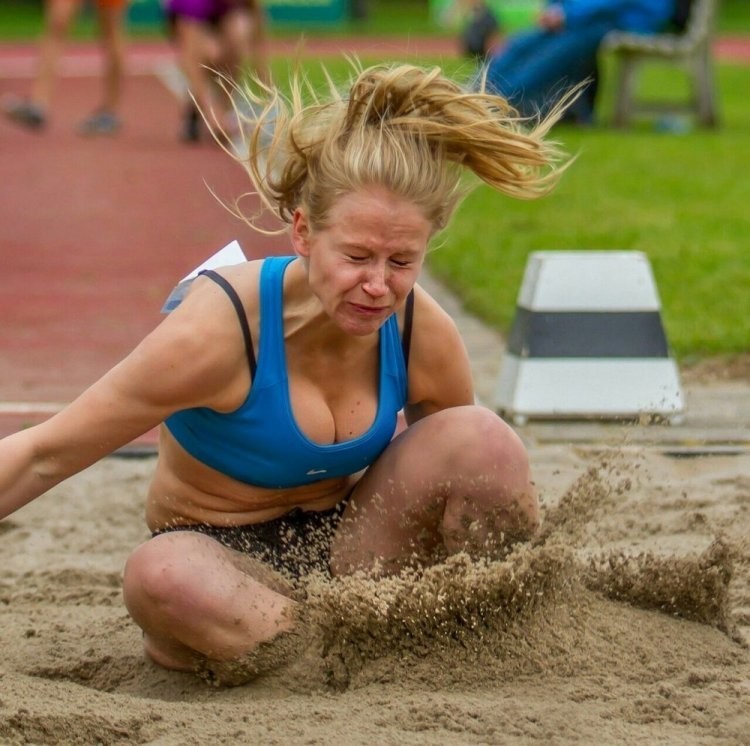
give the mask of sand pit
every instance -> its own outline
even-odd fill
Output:
[[[473,563],[461,555],[420,574],[374,582],[357,578],[331,583],[312,578],[308,585],[308,638],[298,657],[277,672],[237,688],[215,688],[193,675],[165,671],[143,659],[139,630],[128,616],[121,599],[121,570],[130,549],[147,537],[141,506],[154,458],[108,458],[0,523],[0,637],[4,654],[0,669],[0,742],[12,744],[115,744],[296,743],[391,744],[614,743],[747,744],[750,722],[750,453],[677,459],[652,448],[591,449],[566,445],[546,445],[531,449],[546,519],[540,537],[499,563]]]

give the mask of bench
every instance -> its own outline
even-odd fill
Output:
[[[676,14],[669,32],[654,34],[637,34],[617,31],[608,33],[602,44],[601,51],[614,57],[616,70],[613,124],[617,127],[628,127],[636,114],[693,114],[698,124],[705,127],[718,126],[718,116],[714,78],[712,44],[714,20],[719,0],[678,0]],[[681,66],[689,76],[690,92],[688,101],[638,97],[636,90],[637,72],[642,65],[651,62],[664,62]]]

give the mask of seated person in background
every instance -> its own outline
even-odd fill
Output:
[[[266,57],[265,42],[266,35],[264,12],[259,0],[166,0],[165,8],[172,37],[176,45],[179,64],[193,99],[187,104],[181,137],[184,141],[193,142],[201,139],[202,123],[199,110],[203,112],[212,129],[234,136],[238,127],[231,98],[221,92],[217,83],[217,73],[226,76],[230,81],[237,82],[250,72],[266,83],[269,77]]]
[[[509,37],[507,44],[492,56],[485,67],[487,88],[504,96],[527,118],[545,113],[567,89],[596,76],[598,50],[603,37],[610,31],[621,30],[639,33],[655,33],[666,27],[674,12],[675,0],[552,0],[542,11],[534,28]],[[593,97],[590,93],[580,97],[569,113],[572,120],[583,125],[593,122]]]

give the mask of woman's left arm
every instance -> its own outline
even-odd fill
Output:
[[[465,346],[454,321],[426,291],[417,286],[415,290],[414,322],[410,347],[408,400],[404,412],[407,424],[411,424],[428,415],[447,408],[475,403],[474,388],[468,355]]]

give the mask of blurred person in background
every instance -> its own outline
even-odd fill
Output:
[[[489,5],[486,0],[453,0],[440,11],[440,23],[450,28],[456,27],[458,31],[458,38],[459,50],[463,56],[472,58],[478,62],[483,62],[487,55],[491,53],[500,42],[501,32],[500,23],[495,13]]]
[[[44,14],[44,25],[38,48],[38,68],[28,98],[11,97],[3,101],[2,108],[5,115],[17,124],[32,130],[41,130],[47,125],[60,54],[75,19],[82,7],[84,0],[46,0]],[[125,18],[128,0],[94,0],[104,63],[102,77],[103,86],[101,103],[79,126],[79,133],[89,136],[114,134],[121,126],[119,112],[123,75],[126,43]]]
[[[500,41],[501,35],[501,28],[498,18],[486,0],[454,0],[442,11],[440,19],[443,24],[450,27],[459,26],[459,50],[462,55],[474,59],[478,62],[483,62],[487,55],[491,54]]]
[[[675,12],[675,0],[551,0],[541,11],[534,27],[510,36],[506,44],[491,56],[485,67],[487,88],[507,98],[525,118],[547,112],[566,90],[586,80],[595,81],[597,72],[597,55],[602,40],[609,31],[619,30],[637,33],[655,33],[666,27]],[[584,125],[593,123],[595,91],[591,87],[586,95],[582,95],[570,110],[568,120]]]
[[[187,142],[196,142],[207,135],[199,110],[203,112],[208,124],[214,131],[226,133],[230,138],[236,135],[239,125],[231,98],[221,90],[219,76],[225,76],[229,81],[238,82],[249,73],[266,83],[270,80],[266,55],[266,23],[260,0],[166,0],[165,7],[171,37],[176,47],[179,65],[186,81],[190,97],[185,110],[181,139]]]
[[[498,19],[487,3],[483,0],[462,0],[467,9],[467,20],[461,34],[461,50],[464,55],[472,57],[478,60],[482,60],[493,51],[500,42],[501,30]]]

